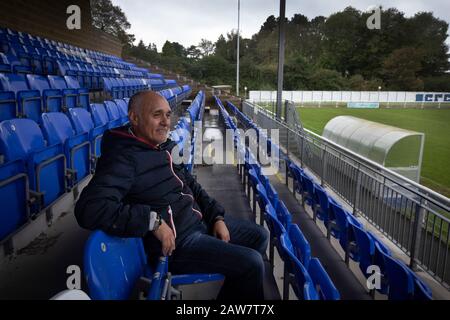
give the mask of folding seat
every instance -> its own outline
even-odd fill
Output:
[[[292,219],[291,213],[289,211],[285,205],[283,201],[279,200],[276,212],[278,219],[282,224],[287,231],[289,227],[290,227]]]
[[[30,214],[29,201],[29,184],[24,161],[22,160],[16,160],[0,165],[0,201],[1,205],[0,212],[0,243],[11,234],[18,229],[28,221]]]
[[[314,193],[314,186],[313,179],[310,177],[303,171],[301,174],[302,176],[302,204],[304,207],[305,203],[311,206],[312,206],[312,201]]]
[[[293,192],[295,197],[295,193],[299,193],[301,195],[303,192],[302,185],[302,174],[303,170],[293,163],[291,163],[288,168],[289,172],[293,179]]]
[[[219,274],[192,274],[172,275],[168,279],[168,263],[167,258],[161,256],[155,269],[149,266],[148,261],[141,238],[120,238],[110,236],[101,231],[95,231],[89,238],[86,244],[84,254],[84,270],[89,291],[89,296],[94,300],[127,300],[136,297],[140,298],[142,293],[149,300],[170,299],[177,294],[171,288],[182,285],[189,285],[214,281],[223,281],[224,277]],[[177,297],[181,299],[181,293]]]
[[[269,251],[269,260],[271,264],[272,269],[274,265],[274,247],[277,247],[278,252],[282,255],[282,250],[280,242],[280,238],[282,234],[286,233],[285,229],[282,224],[278,219],[275,210],[270,203],[266,205],[264,212],[264,219],[267,225],[270,232]]]
[[[5,54],[0,52],[0,72],[4,73],[2,72],[8,73],[12,72],[12,68],[10,63],[8,59]]]
[[[355,218],[349,213],[345,211],[342,207],[338,205],[334,202],[330,202],[331,207],[336,219],[336,224],[339,231],[339,242],[341,246],[345,253],[345,262],[348,263],[349,261],[349,256],[353,260],[359,262],[359,256],[356,245],[356,237],[352,227],[351,223],[362,228],[363,228],[362,224]]]
[[[313,186],[314,193],[312,199],[312,207],[314,214],[314,220],[315,222],[317,217],[318,218],[323,221],[325,226],[329,225],[328,224],[329,201],[328,196],[325,190],[320,186],[314,183]]]
[[[13,119],[18,117],[19,113],[17,107],[15,96],[14,92],[6,91],[0,91],[0,121]]]
[[[91,173],[91,149],[89,135],[87,132],[79,134],[75,132],[68,117],[62,113],[44,113],[42,116],[42,125],[45,137],[49,144],[59,144],[63,145],[66,159],[66,166],[70,169],[73,176],[72,185],[76,184]]]
[[[41,204],[38,208],[34,208],[33,212],[37,212],[41,209],[50,205],[66,192],[66,163],[62,146],[59,144],[47,146],[42,133],[37,123],[29,119],[15,119],[3,121],[0,125],[0,153],[5,154],[5,161],[12,161],[18,159],[25,159],[27,173],[30,183],[30,189],[34,190],[39,193],[41,198],[43,199]]]
[[[119,88],[123,88],[120,90],[121,94],[119,96],[120,98],[129,97],[133,96],[135,92],[137,92],[132,79],[128,79],[126,78],[120,79],[115,79],[116,83],[118,83],[119,87]]]
[[[390,255],[385,249],[381,248],[381,244],[379,241],[375,243],[376,251],[380,254],[384,262],[385,270],[380,271],[384,277],[387,278],[388,286],[388,296],[389,300],[432,300],[432,292],[428,285],[422,280],[406,265],[401,261]]]
[[[86,64],[82,63],[77,63],[76,65],[78,69],[77,74],[80,82],[84,88],[92,89],[93,88],[92,81],[92,76],[93,72],[92,68],[88,68]]]
[[[51,88],[53,89],[57,89],[61,91],[63,99],[62,104],[62,109],[64,112],[71,108],[76,108],[78,105],[78,97],[79,99],[78,90],[76,89],[69,89],[67,86],[66,82],[63,77],[60,76],[50,75],[49,74],[48,79]]]
[[[44,76],[27,74],[27,79],[30,89],[34,90],[38,90],[41,94],[42,99],[43,103],[44,112],[62,112],[62,103],[63,99],[62,92],[58,89],[53,89],[51,88],[47,78]]]
[[[366,278],[367,278],[373,274],[368,271],[368,267],[374,265],[378,266],[382,275],[385,274],[385,267],[384,263],[383,254],[391,255],[390,250],[379,240],[373,235],[366,231],[362,228],[350,221],[350,225],[353,229],[355,236],[359,258],[359,265],[360,269]],[[381,278],[381,287],[377,289],[380,293],[387,294],[388,284],[385,278]],[[377,249],[375,243],[378,243]],[[384,252],[377,252],[381,250]]]
[[[34,68],[32,64],[32,61],[31,54],[29,54],[28,50],[23,44],[15,42],[16,43],[12,42],[10,44],[10,49],[8,53],[8,58],[12,58],[12,56],[15,56],[20,63],[22,65],[30,68],[32,73],[33,71],[34,73]]]
[[[75,77],[71,76],[64,76],[67,86],[70,89],[76,89],[78,93],[79,97],[78,102],[78,106],[79,106],[88,110],[90,103],[89,94],[89,90],[86,88],[81,88],[79,83]]]
[[[340,296],[339,292],[336,288],[326,271],[320,262],[318,258],[312,258],[309,265],[308,269],[307,269],[310,276],[318,294],[320,300],[340,300]]]
[[[95,165],[96,159],[100,157],[101,153],[101,142],[104,131],[109,128],[107,125],[99,126],[95,126],[91,115],[88,111],[83,108],[73,108],[68,111],[69,117],[77,134],[89,133],[89,139],[91,142],[91,153],[93,156],[93,164],[92,169]]]
[[[116,88],[114,83],[113,83],[111,78],[107,77],[103,77],[102,80],[103,86],[102,86],[104,91],[110,95],[112,99],[118,99],[119,97],[118,93],[116,92],[117,88]]]
[[[277,210],[278,206],[279,199],[277,191],[275,189],[269,181],[269,180],[267,177],[263,176],[262,179],[261,179],[265,187],[267,194],[268,197],[275,210]]]
[[[129,98],[127,102],[125,99],[115,99],[114,101],[116,104],[118,106],[121,117],[125,117],[127,120],[125,121],[128,121],[128,106]]]
[[[32,46],[25,46],[27,50],[27,55],[31,65],[33,69],[33,74],[41,74],[39,75],[45,74],[45,61],[44,57],[38,49]],[[45,49],[41,48],[39,49],[43,50]],[[47,54],[48,53],[43,54],[46,56]]]
[[[96,103],[90,105],[90,112],[94,121],[94,123],[96,127],[105,126],[105,125],[109,128],[111,128],[113,124],[110,120],[104,104]]]
[[[26,117],[40,123],[40,119],[42,112],[43,114],[43,109],[40,92],[36,90],[30,90],[27,83],[25,76],[21,74],[0,74],[0,90],[14,93],[17,105],[16,117]],[[10,101],[11,95],[9,95],[6,101]],[[0,104],[4,104],[1,102],[0,100]]]
[[[110,121],[111,123],[111,128],[113,128],[121,126],[127,121],[127,118],[121,116],[120,112],[118,107],[114,101],[105,101],[104,104],[106,110]]]
[[[291,284],[292,288],[298,299],[303,300],[319,300],[319,296],[316,290],[313,282],[306,268],[302,264],[293,252],[293,247],[288,234],[286,233],[280,237],[281,256],[284,262],[284,282],[283,299],[285,300],[289,299],[289,292],[288,285]]]
[[[86,74],[87,77],[89,78],[90,86],[91,89],[98,89],[99,87],[99,76],[97,73],[97,72],[91,64],[86,63],[85,66],[84,64],[87,73]]]
[[[129,93],[122,79],[114,78],[115,77],[111,78],[110,79],[110,80],[112,84],[112,99],[120,99],[126,97],[130,97]]]
[[[42,73],[45,74],[53,74],[53,75],[57,73],[57,67],[55,59],[52,56],[52,54],[48,49],[44,48],[37,48],[38,56],[36,56],[36,60],[40,58],[40,62],[42,65]]]
[[[291,242],[293,247],[293,251],[295,255],[306,269],[308,269],[310,263],[311,257],[311,249],[309,243],[301,231],[297,224],[291,224],[288,229],[289,238]]]

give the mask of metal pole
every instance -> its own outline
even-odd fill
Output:
[[[240,0],[238,0],[238,20],[237,39],[237,61],[236,80],[236,96],[239,97],[239,77],[240,59],[240,16]]]
[[[281,120],[282,106],[282,94],[283,88],[284,66],[285,42],[285,18],[286,4],[286,0],[280,0],[280,6],[279,29],[279,50],[278,73],[278,81],[277,100],[276,117]]]

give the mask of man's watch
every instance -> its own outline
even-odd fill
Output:
[[[215,217],[214,222],[215,223],[219,221],[224,221],[225,219],[223,216],[219,215]]]
[[[151,211],[150,213],[149,230],[150,231],[156,231],[160,227],[162,223],[162,219],[160,215],[156,212],[155,211]]]

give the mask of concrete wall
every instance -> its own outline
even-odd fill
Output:
[[[96,29],[92,26],[92,22],[90,10],[90,0],[77,0],[79,1],[67,0],[2,0],[0,3],[0,26],[5,27],[58,41],[67,43],[84,48],[100,51],[119,56],[121,56],[122,46],[117,38]],[[81,30],[69,30],[65,24],[69,16],[66,12],[68,5],[77,4],[81,9]]]

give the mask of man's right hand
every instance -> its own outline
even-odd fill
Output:
[[[165,221],[162,221],[162,223],[159,228],[155,231],[153,231],[154,236],[161,242],[162,246],[162,252],[164,256],[171,256],[173,251],[175,250],[175,237],[173,232],[171,228],[167,225]]]

